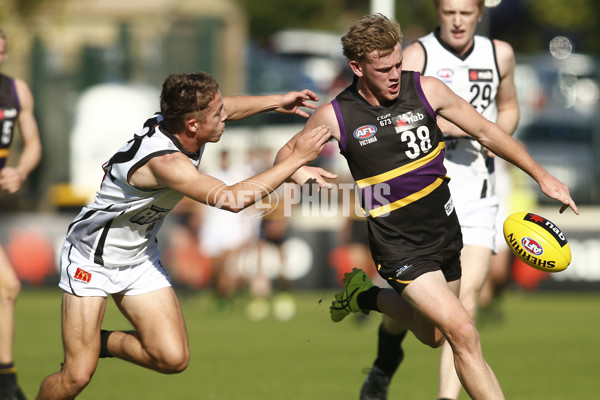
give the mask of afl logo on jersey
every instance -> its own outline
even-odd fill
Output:
[[[355,130],[353,134],[353,136],[357,139],[362,140],[370,138],[376,134],[377,130],[376,126],[372,125],[363,125]]]
[[[494,75],[492,70],[490,69],[469,69],[469,81],[472,82],[492,82],[493,80]]]
[[[444,68],[437,71],[437,75],[440,79],[444,80],[445,79],[449,79],[453,77],[454,73],[454,72],[452,69]]]

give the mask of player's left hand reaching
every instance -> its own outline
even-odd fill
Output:
[[[275,108],[276,112],[291,114],[296,114],[306,118],[311,116],[300,107],[304,107],[312,109],[316,109],[316,104],[312,103],[319,100],[318,96],[308,88],[301,91],[291,91],[282,95],[279,107]]]
[[[539,182],[540,187],[543,193],[549,197],[557,200],[563,204],[560,209],[560,213],[563,213],[566,209],[570,207],[575,213],[575,214],[579,215],[578,209],[574,201],[571,197],[568,187],[563,183],[551,175],[547,173],[545,178]]]
[[[301,186],[306,184],[310,184],[317,183],[319,187],[319,191],[322,188],[330,189],[333,188],[333,184],[332,184],[325,179],[337,179],[337,174],[326,170],[320,167],[304,166],[294,173],[291,178],[295,183]]]

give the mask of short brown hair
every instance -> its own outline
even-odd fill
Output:
[[[485,7],[485,0],[478,0],[478,7],[480,11],[483,11]],[[436,9],[439,8],[441,0],[433,0],[434,5]]]
[[[215,97],[219,90],[219,86],[215,79],[209,74],[205,72],[200,72],[189,74],[172,74],[167,77],[163,84],[160,99],[160,107],[163,118],[161,125],[166,130],[171,133],[175,133],[180,132],[184,129],[186,116],[190,113],[201,111],[207,108],[210,103]]]
[[[365,59],[368,54],[374,51],[378,51],[380,56],[385,56],[390,55],[396,45],[402,41],[402,34],[399,24],[383,15],[381,13],[365,16],[360,19],[351,26],[345,36],[342,37],[343,53],[346,58],[351,61],[359,61]]]

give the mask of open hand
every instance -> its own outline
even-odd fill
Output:
[[[316,104],[312,103],[319,100],[318,96],[310,90],[306,89],[299,92],[297,91],[291,91],[283,95],[279,107],[275,108],[276,112],[291,114],[296,114],[306,118],[310,117],[310,115],[299,107],[304,107],[312,109],[316,109]]]
[[[334,185],[329,182],[325,179],[337,179],[337,174],[331,172],[319,167],[308,166],[304,166],[294,173],[291,178],[296,184],[300,185],[317,183],[319,185],[319,189],[321,188],[332,189]]]

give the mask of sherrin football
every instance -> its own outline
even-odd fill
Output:
[[[571,261],[571,252],[570,247],[565,235],[555,224],[543,217],[532,213],[522,212],[511,214],[505,221],[503,227],[504,238],[513,253],[524,262],[532,267],[543,271],[552,272],[557,272],[562,271],[567,268]]]

